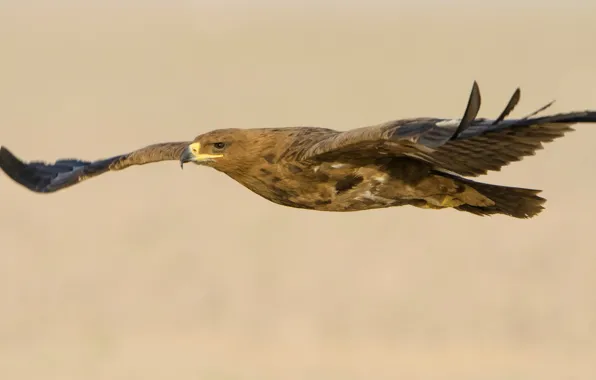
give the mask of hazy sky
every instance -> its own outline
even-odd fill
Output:
[[[258,7],[314,9],[327,8],[335,8],[340,9],[355,8],[360,9],[375,8],[426,7],[439,5],[453,7],[488,7],[492,8],[507,7],[536,7],[537,9],[547,7],[568,7],[596,8],[596,2],[592,0],[365,0],[251,0],[90,0],[86,1],[74,0],[0,0],[0,6],[33,7],[75,6],[79,8],[93,6],[129,6],[133,5],[145,7],[152,6],[216,7],[221,8],[232,6],[238,6],[254,8]]]

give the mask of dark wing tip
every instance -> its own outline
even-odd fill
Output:
[[[526,120],[544,111],[552,106],[555,102],[555,100],[553,100],[547,104],[543,106],[537,110],[521,118],[522,120]]]
[[[2,146],[0,146],[0,166],[3,170],[8,165],[14,160],[21,162],[21,161],[16,158],[6,147]]]
[[[460,124],[455,132],[451,138],[451,140],[457,139],[461,133],[469,127],[476,118],[478,114],[480,108],[481,102],[481,97],[479,87],[476,80],[474,81],[466,109],[462,118]]]
[[[519,87],[518,87],[513,94],[505,108],[495,121],[494,120],[493,125],[496,125],[503,121],[513,110],[516,107],[520,100],[521,96],[521,91]]]
[[[35,177],[35,172],[29,165],[18,158],[10,151],[6,147],[2,146],[0,149],[0,168],[13,180],[19,184],[35,192],[47,192],[40,186],[39,179]]]
[[[2,146],[0,148],[0,167],[10,178],[24,186],[29,187],[27,183],[22,175],[26,168],[26,164],[9,151],[6,147]]]

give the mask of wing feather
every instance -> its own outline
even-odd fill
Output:
[[[107,172],[121,170],[134,165],[140,165],[169,160],[179,160],[180,155],[191,142],[170,142],[151,145],[129,153],[95,161],[85,161],[77,159],[60,159],[51,164],[38,161],[24,162],[17,157],[5,147],[0,147],[0,168],[11,178],[16,182],[35,192],[44,193],[51,193],[74,185]]]
[[[319,160],[358,159],[394,156],[409,156],[429,162],[438,168],[466,176],[475,176],[486,174],[489,170],[498,171],[504,166],[530,155],[543,148],[543,144],[550,142],[573,130],[571,126],[577,123],[596,123],[596,111],[571,112],[539,117],[532,117],[548,108],[552,102],[524,118],[505,120],[506,116],[515,108],[520,98],[520,90],[516,89],[505,108],[495,120],[482,118],[470,119],[476,116],[480,102],[480,94],[475,82],[463,119],[418,118],[397,120],[382,124],[329,134],[324,138],[303,147],[293,155],[298,159],[307,160]]]

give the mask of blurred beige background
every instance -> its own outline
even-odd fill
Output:
[[[482,179],[492,182],[545,189],[548,209],[536,219],[482,218],[458,212],[399,208],[347,214],[320,213],[286,208],[265,201],[212,169],[189,167],[182,171],[175,162],[140,167],[100,177],[54,195],[35,195],[0,175],[0,378],[5,379],[458,379],[596,379],[596,256],[593,217],[596,211],[595,125],[586,125],[532,157]],[[250,3],[154,2],[141,6],[131,1],[117,5],[69,3],[0,3],[0,142],[25,160],[65,157],[99,158],[122,153],[154,142],[184,140],[214,128],[310,125],[347,129],[404,117],[427,116],[460,117],[474,79],[478,79],[484,100],[481,116],[496,117],[517,85],[522,87],[522,100],[514,115],[521,116],[556,98],[552,112],[596,108],[596,9],[592,1],[551,2],[521,1],[493,5],[483,2],[366,3]]]

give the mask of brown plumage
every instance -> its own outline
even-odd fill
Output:
[[[453,208],[479,215],[504,214],[519,218],[531,217],[542,211],[545,200],[537,195],[540,191],[480,183],[464,178],[481,175],[533,154],[545,144],[572,130],[571,124],[596,122],[596,111],[573,112],[541,117],[534,116],[551,104],[524,118],[504,120],[520,100],[520,90],[516,90],[503,112],[494,120],[476,117],[481,103],[478,87],[475,82],[462,119],[419,118],[398,120],[344,132],[314,127],[247,129],[220,129],[200,135],[192,141],[156,144],[129,153],[91,162],[74,159],[61,159],[50,165],[40,162],[23,163],[4,147],[0,148],[0,167],[13,180],[35,192],[48,193],[63,189],[106,172],[121,170],[131,166],[173,159],[181,163],[192,162],[219,170],[257,194],[275,203],[292,207],[325,211],[355,211],[405,205],[434,209]]]

